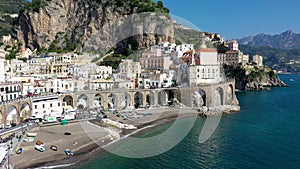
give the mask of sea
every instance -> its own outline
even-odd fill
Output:
[[[162,169],[219,169],[256,169],[260,169],[264,168],[269,169],[300,169],[300,75],[279,75],[282,80],[290,86],[286,88],[273,88],[269,91],[253,92],[236,92],[241,108],[241,112],[235,114],[223,116],[216,130],[213,134],[205,143],[198,143],[200,133],[206,118],[197,118],[194,126],[183,140],[172,149],[162,154],[152,157],[137,159],[121,157],[110,153],[105,153],[95,157],[91,160],[74,167],[78,169]],[[148,132],[143,134],[145,137],[158,134],[166,130],[173,123],[171,122],[154,128]]]

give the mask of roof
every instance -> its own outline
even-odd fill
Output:
[[[239,51],[237,50],[228,50],[230,51],[226,51],[226,54],[239,53]]]
[[[198,53],[201,52],[218,52],[214,49],[203,48],[195,51]]]

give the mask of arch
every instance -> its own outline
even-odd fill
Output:
[[[215,89],[213,93],[213,106],[219,106],[224,105],[223,100],[223,89],[220,87],[219,87]]]
[[[142,106],[143,106],[143,94],[140,92],[136,92],[134,96],[134,106],[136,109]]]
[[[63,97],[63,103],[66,103],[67,106],[71,106],[74,107],[74,100],[72,96],[68,95],[67,95]]]
[[[155,94],[154,93],[150,91],[150,94],[147,94],[146,97],[146,103],[149,107],[154,106],[155,106]]]
[[[83,94],[82,94],[78,97],[77,102],[77,108],[80,109],[85,109],[89,107],[89,100],[87,95]]]
[[[206,92],[204,90],[200,89],[196,91],[195,91],[193,95],[193,100],[192,98],[193,102],[193,106],[196,107],[200,107],[208,105],[206,103]]]
[[[130,105],[131,99],[130,98],[130,94],[128,93],[124,93],[122,94],[121,103],[121,108],[124,109],[128,108]]]
[[[3,113],[0,109],[0,130],[2,126],[3,128],[4,126],[3,117],[4,117]]]
[[[94,97],[94,106],[98,108],[100,107],[101,108],[105,107],[104,106],[104,96],[100,94],[96,94]]]
[[[6,125],[12,126],[17,124],[18,122],[18,117],[19,119],[17,109],[15,106],[11,106],[7,109],[6,116],[6,122],[5,126]]]
[[[168,105],[167,104],[168,100],[168,96],[166,92],[162,90],[162,92],[161,90],[158,94],[158,104],[162,106]]]
[[[117,102],[118,104],[118,98],[116,94],[110,93],[108,96],[108,108],[111,109],[116,109],[118,105]]]
[[[22,104],[20,108],[20,112],[19,110],[20,114],[20,120],[21,122],[27,118],[30,118],[31,114],[31,107],[29,103],[26,102]]]
[[[231,104],[234,99],[234,94],[233,85],[231,84],[227,87],[226,100],[226,104],[229,104],[227,105]]]
[[[167,99],[169,105],[173,105],[175,100],[177,100],[176,97],[176,92],[173,90],[169,90],[165,92],[167,93],[167,97],[168,101]]]

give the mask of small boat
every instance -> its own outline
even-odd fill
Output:
[[[21,154],[23,150],[23,148],[19,147],[18,149],[17,147],[16,154]]]
[[[58,151],[57,147],[54,145],[52,145],[51,144],[50,149],[54,151]]]
[[[66,149],[65,152],[65,154],[69,156],[72,155],[73,155],[73,153],[70,149]]]
[[[290,79],[291,82],[295,81],[293,80],[295,79]]]

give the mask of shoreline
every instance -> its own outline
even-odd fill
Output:
[[[191,116],[197,114],[198,118],[203,118],[203,116],[198,116],[201,114],[195,110],[191,110],[191,112],[185,113],[180,115],[177,113],[163,114],[156,119],[147,123],[138,124],[139,120],[133,121],[129,123],[134,125],[139,128],[135,130],[128,130],[124,129],[119,133],[121,139],[117,140],[109,140],[107,139],[99,145],[92,140],[91,140],[86,144],[82,145],[81,147],[74,151],[74,155],[69,159],[68,157],[64,156],[53,156],[49,158],[43,159],[38,159],[40,160],[23,166],[16,166],[16,168],[32,168],[30,169],[37,168],[73,168],[88,162],[100,156],[104,156],[103,155],[108,152],[102,148],[108,146],[115,143],[119,141],[125,137],[141,135],[160,126],[173,121],[179,118],[186,118]],[[99,128],[104,126],[99,125],[97,121],[93,120],[88,122],[92,124],[98,126]],[[221,112],[225,114],[227,113]]]

